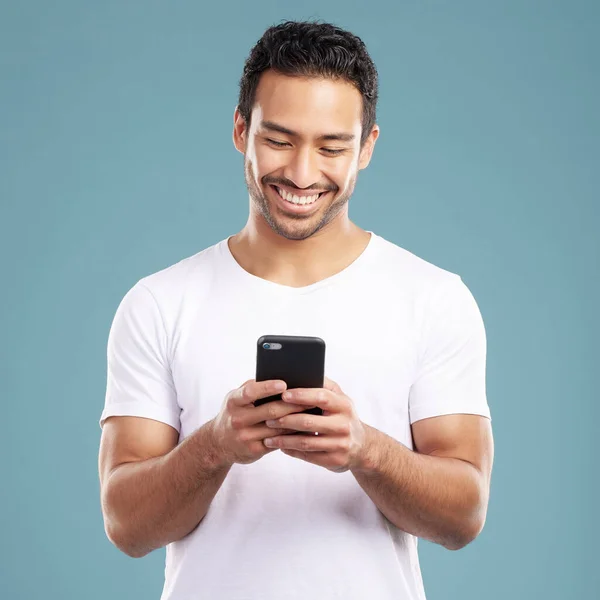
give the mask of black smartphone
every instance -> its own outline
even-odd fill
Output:
[[[272,380],[276,379],[285,381],[288,389],[299,388],[318,388],[323,387],[324,381],[325,357],[325,343],[321,338],[305,336],[265,335],[259,338],[257,342],[256,381]],[[265,403],[282,399],[281,394],[277,394],[263,399],[255,400],[254,405],[259,406]],[[301,411],[308,414],[322,415],[323,411],[318,406]]]

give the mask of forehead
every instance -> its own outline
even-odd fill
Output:
[[[262,74],[256,92],[251,121],[253,127],[258,127],[261,121],[275,122],[308,137],[326,134],[331,131],[352,133],[359,137],[362,124],[362,96],[356,87],[349,81],[310,77],[291,77],[269,70]]]

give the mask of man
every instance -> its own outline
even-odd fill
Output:
[[[107,389],[99,464],[103,515],[108,538],[127,555],[140,558],[158,547],[167,546],[163,600],[222,599],[416,600],[425,597],[417,553],[418,536],[457,550],[477,537],[485,522],[493,457],[493,443],[485,387],[486,338],[478,306],[460,277],[425,261],[349,221],[348,205],[359,171],[368,165],[380,130],[376,124],[377,72],[360,38],[329,24],[289,22],[268,29],[246,60],[234,117],[233,142],[243,156],[250,201],[249,220],[238,234],[137,282],[119,304],[109,335]],[[257,338],[265,334],[312,335],[324,338],[327,348],[325,389],[286,390],[283,401],[254,406],[253,402],[285,388],[284,382],[254,382]],[[311,406],[321,406],[323,417],[302,413]]]

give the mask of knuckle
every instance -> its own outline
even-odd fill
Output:
[[[252,388],[251,384],[247,384],[243,386],[243,387],[241,395],[244,401],[248,401],[252,399]]]
[[[275,419],[279,417],[277,407],[278,406],[274,405],[276,403],[269,403],[268,410],[267,408],[267,413],[270,419]]]
[[[348,440],[342,440],[338,443],[338,450],[345,453],[348,452],[350,448],[350,444]]]
[[[251,441],[251,436],[249,431],[247,430],[243,430],[238,433],[237,438],[238,442],[245,444],[250,441]]]
[[[232,391],[228,393],[225,400],[225,404],[228,409],[230,409],[234,408],[236,404],[236,400],[239,399],[240,395],[240,390],[232,390]]]
[[[340,456],[336,456],[333,460],[334,465],[338,467],[342,467],[345,465],[346,461],[344,456],[338,455]]]
[[[299,445],[302,450],[307,450],[310,448],[310,444],[309,440],[305,439],[301,439],[300,441],[299,439]]]
[[[349,423],[343,423],[340,427],[340,433],[344,435],[349,435],[351,430],[350,425]]]
[[[239,414],[232,414],[230,417],[230,424],[233,429],[237,429],[240,428],[241,424],[241,418]]]
[[[252,457],[259,456],[263,453],[264,447],[261,441],[252,441],[252,442],[248,444],[248,451],[249,453]]]
[[[303,419],[302,426],[307,428],[310,429],[313,427],[314,423],[314,419],[310,417],[306,417]]]

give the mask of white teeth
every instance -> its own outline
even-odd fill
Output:
[[[280,188],[276,187],[276,189],[281,197],[289,202],[300,205],[310,204],[314,202],[319,198],[320,194],[316,194],[312,196],[304,196],[300,197],[292,194]]]

